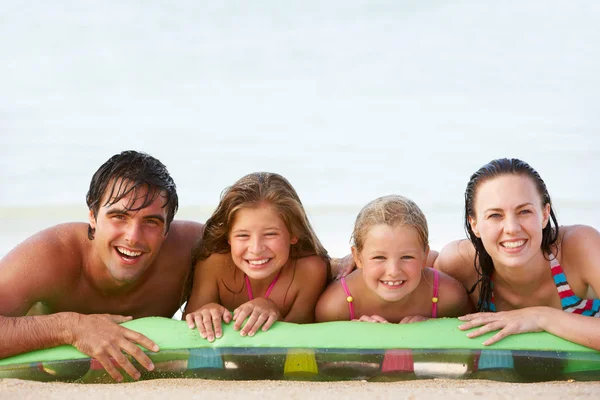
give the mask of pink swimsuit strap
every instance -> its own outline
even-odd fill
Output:
[[[432,318],[437,318],[437,304],[439,300],[439,271],[434,269],[434,283],[433,287],[432,308]],[[346,295],[346,300],[348,304],[350,315],[351,320],[355,319],[355,314],[353,302],[353,298],[349,289],[346,282],[345,277],[340,278],[340,282]]]
[[[346,300],[348,303],[349,310],[350,314],[350,320],[351,320],[355,319],[355,315],[353,303],[353,297],[352,297],[346,282],[345,277],[341,277],[340,280],[341,283],[344,291],[346,295]]]
[[[434,269],[434,283],[433,287],[432,308],[432,318],[437,318],[437,304],[439,300],[438,293],[439,295],[439,271]]]
[[[268,298],[279,277],[281,273],[281,268],[269,286],[264,296],[266,298]],[[247,275],[244,275],[245,280],[248,294],[249,300],[253,300],[254,298],[251,286],[249,279]]]

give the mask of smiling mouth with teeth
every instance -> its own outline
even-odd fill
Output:
[[[379,281],[383,284],[387,286],[398,286],[402,285],[405,281],[404,280],[401,280],[397,281]]]
[[[518,240],[520,241],[502,242],[501,244],[503,247],[508,248],[516,248],[521,246],[525,244],[526,241],[524,240]]]
[[[122,256],[129,258],[135,258],[141,255],[143,253],[140,251],[131,251],[127,249],[120,247],[116,247],[117,252]]]
[[[267,259],[257,260],[248,260],[248,263],[254,266],[259,266],[265,264],[271,260],[270,258],[265,258]]]

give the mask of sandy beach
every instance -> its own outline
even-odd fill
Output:
[[[199,399],[213,398],[226,399],[299,399],[313,398],[324,399],[334,398],[339,399],[387,398],[402,399],[429,399],[442,398],[446,400],[461,399],[542,399],[547,400],[569,398],[576,399],[597,398],[600,391],[600,382],[575,382],[509,383],[479,380],[453,380],[439,379],[383,383],[357,382],[301,382],[279,381],[227,381],[184,379],[164,379],[121,384],[102,384],[44,383],[12,379],[1,379],[0,384],[1,398],[5,400],[48,399],[111,399],[116,398],[139,399],[155,399],[176,398]]]

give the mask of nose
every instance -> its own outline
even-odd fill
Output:
[[[249,245],[249,251],[254,254],[258,254],[262,251],[263,247],[263,242],[261,237],[259,236],[255,236],[251,238]]]
[[[394,260],[390,259],[387,264],[386,267],[386,273],[392,277],[396,277],[398,275],[402,268],[401,267],[401,260]]]
[[[131,221],[128,225],[126,229],[125,235],[125,239],[128,244],[133,245],[137,244],[140,240],[141,234],[141,226],[137,222]]]
[[[515,234],[521,231],[521,226],[517,217],[513,215],[507,215],[504,220],[504,231],[508,234]]]

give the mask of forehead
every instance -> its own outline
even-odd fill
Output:
[[[376,247],[389,246],[395,248],[422,248],[423,246],[418,230],[413,226],[401,224],[396,224],[392,226],[385,224],[378,224],[371,227],[367,232],[364,244],[364,248],[371,247]]]
[[[484,181],[478,186],[475,197],[475,208],[501,208],[518,204],[531,203],[538,204],[541,198],[536,185],[530,177],[522,175],[506,174]]]
[[[272,205],[264,205],[254,206],[256,207],[244,207],[236,211],[233,218],[232,226],[251,225],[251,226],[272,225],[276,224],[280,226],[284,224],[277,210]]]
[[[103,194],[100,204],[102,208],[108,208],[117,207],[127,210],[138,211],[144,209],[152,210],[153,213],[166,213],[166,192],[151,187],[145,184],[135,184],[134,182],[121,179],[117,179],[110,182]]]

